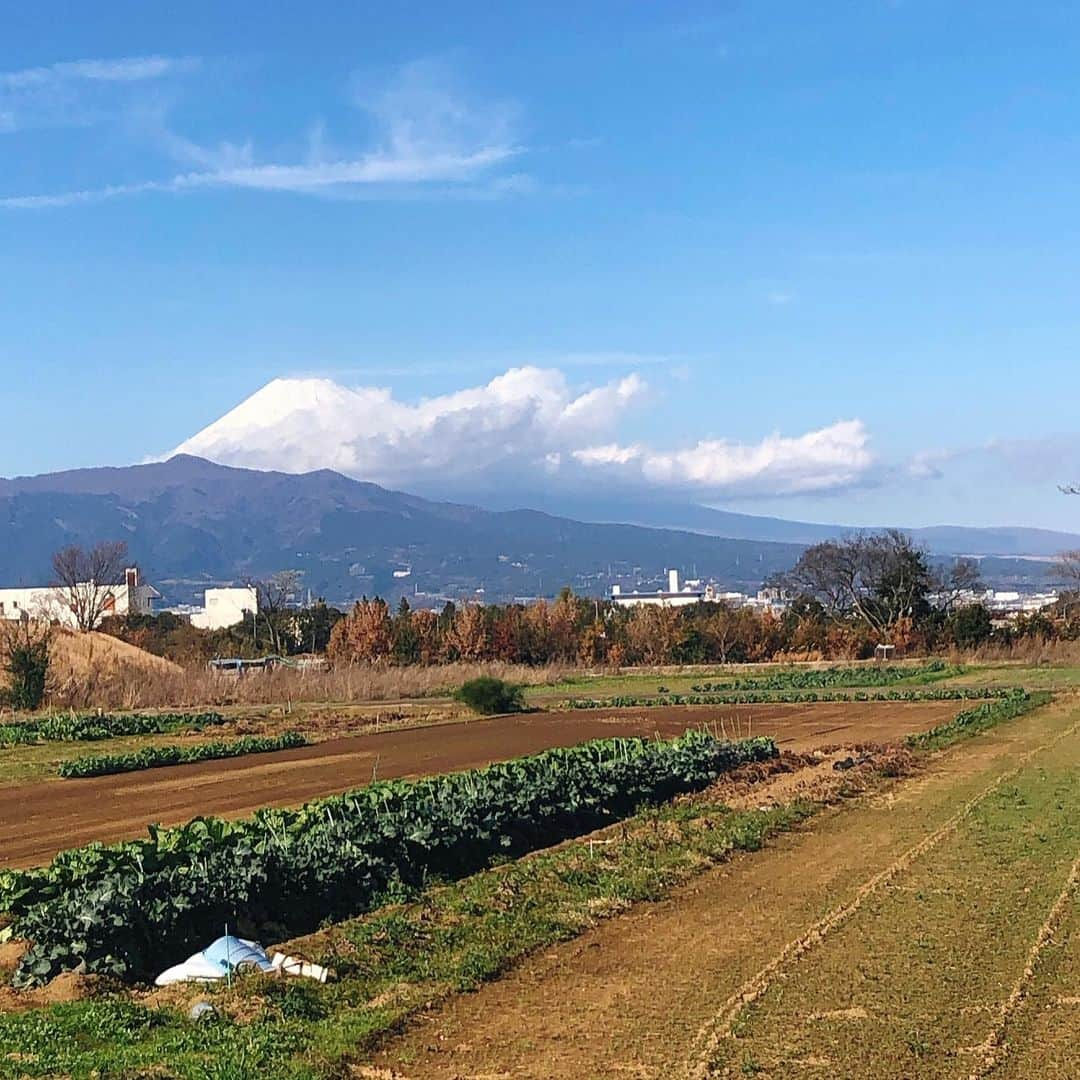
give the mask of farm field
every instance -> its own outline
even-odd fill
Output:
[[[453,997],[383,1049],[369,1075],[405,1080],[478,1076],[695,1078],[720,1077],[900,1078],[1065,1077],[1078,1076],[1077,862],[1080,852],[1080,711],[1074,698],[1003,724],[932,760],[920,776],[839,810],[829,810],[754,856],[742,857],[700,876],[662,900],[600,925],[571,942],[543,950],[508,975],[467,996]]]
[[[388,779],[462,770],[593,739],[618,736],[673,737],[689,729],[704,727],[734,735],[768,735],[783,749],[804,750],[829,745],[893,741],[951,718],[965,703],[946,701],[906,703],[835,703],[567,710],[401,729],[330,740],[298,749],[123,775],[67,781],[55,780],[0,786],[0,866],[32,865],[46,860],[58,851],[90,842],[134,838],[144,834],[149,823],[176,824],[200,815],[241,816],[263,806],[287,806],[369,783],[373,777]]]
[[[0,867],[40,867],[58,852],[94,841],[144,838],[140,845],[71,852],[46,870],[2,875],[9,932],[34,944],[0,945],[0,966],[20,989],[0,988],[0,1042],[16,1049],[0,1062],[0,1076],[208,1076],[207,1038],[223,1058],[215,1075],[314,1080],[347,1075],[397,1080],[455,1077],[935,1077],[1073,1075],[1069,1005],[1080,999],[1069,941],[1080,874],[1080,712],[1066,672],[1038,671],[1059,698],[1005,690],[1027,680],[1019,668],[960,669],[939,664],[907,673],[884,669],[880,686],[844,667],[808,680],[788,668],[750,682],[740,673],[628,674],[603,685],[570,679],[536,712],[461,721],[458,701],[416,714],[397,707],[381,728],[354,708],[226,713],[194,733],[170,715],[42,719],[36,743],[11,729],[3,761],[42,769],[29,781],[0,783]],[[336,969],[339,979],[324,988],[243,978],[235,986],[148,993],[139,984],[219,931],[218,889],[246,935]],[[313,743],[276,752],[69,781],[55,777],[56,763],[113,750],[250,735],[275,736],[295,724]],[[192,1003],[209,994],[221,1019],[205,1031],[184,1018]],[[150,822],[188,826],[146,838]],[[754,704],[715,699],[729,687]],[[70,741],[93,723],[95,742]],[[792,701],[795,693],[840,699]],[[1029,1071],[1015,1071],[1023,1047]]]

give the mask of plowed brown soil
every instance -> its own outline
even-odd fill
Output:
[[[0,866],[33,865],[47,860],[58,851],[96,840],[106,841],[141,836],[149,823],[175,824],[199,815],[240,816],[260,807],[293,805],[370,782],[376,776],[381,779],[426,775],[465,769],[597,738],[632,735],[672,737],[702,724],[736,735],[772,735],[784,748],[800,750],[827,745],[885,742],[912,731],[925,729],[955,714],[961,706],[955,702],[926,703],[848,703],[622,709],[551,712],[365,734],[290,751],[105,777],[0,787]]]

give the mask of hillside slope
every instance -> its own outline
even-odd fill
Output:
[[[173,602],[195,598],[207,583],[265,576],[283,568],[301,568],[311,592],[337,602],[375,593],[392,599],[417,593],[493,599],[553,593],[567,583],[582,591],[601,591],[611,581],[659,581],[666,567],[714,576],[734,586],[755,588],[764,576],[790,566],[799,555],[798,545],[722,539],[693,533],[625,525],[588,524],[531,510],[491,511],[394,492],[326,470],[298,475],[230,468],[180,454],[166,462],[115,469],[92,469],[0,481],[0,581],[15,584],[40,582],[48,578],[50,553],[67,542],[91,543],[102,538],[124,538],[146,574]]]

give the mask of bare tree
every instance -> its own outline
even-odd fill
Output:
[[[74,544],[64,548],[54,554],[52,562],[56,586],[63,591],[64,602],[71,612],[80,631],[94,630],[116,599],[116,586],[122,584],[129,561],[127,545],[122,541],[101,541],[88,550]]]
[[[827,541],[807,548],[793,569],[779,579],[780,584],[794,594],[816,598],[833,617],[856,617],[884,637],[903,618],[919,618],[926,613],[933,580],[926,556],[907,535],[896,529],[874,534],[860,534],[837,541]]]
[[[295,637],[295,622],[286,615],[287,608],[294,604],[301,588],[302,572],[297,570],[285,570],[277,573],[265,580],[252,583],[257,590],[258,604],[258,618],[266,631],[271,649],[275,654],[286,655],[290,640]]]
[[[949,615],[966,597],[979,592],[984,588],[978,563],[971,558],[959,558],[948,568],[942,568],[935,574],[933,586],[938,604],[945,613]]]

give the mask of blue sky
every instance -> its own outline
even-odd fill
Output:
[[[400,486],[453,495],[500,484],[665,490],[738,510],[853,523],[1029,524],[1080,530],[1080,500],[1060,496],[1057,483],[1079,479],[1080,266],[1080,15],[1070,3],[830,2],[707,4],[289,4],[27,4],[7,12],[0,51],[0,343],[5,421],[0,427],[0,474],[138,461],[180,446],[273,379],[327,380],[362,393],[279,421],[319,461]],[[219,447],[221,460],[287,466],[297,457],[244,459],[244,445],[289,446],[247,418],[193,448]],[[524,367],[509,402],[498,376]],[[485,426],[491,440],[471,440],[463,415]]]

